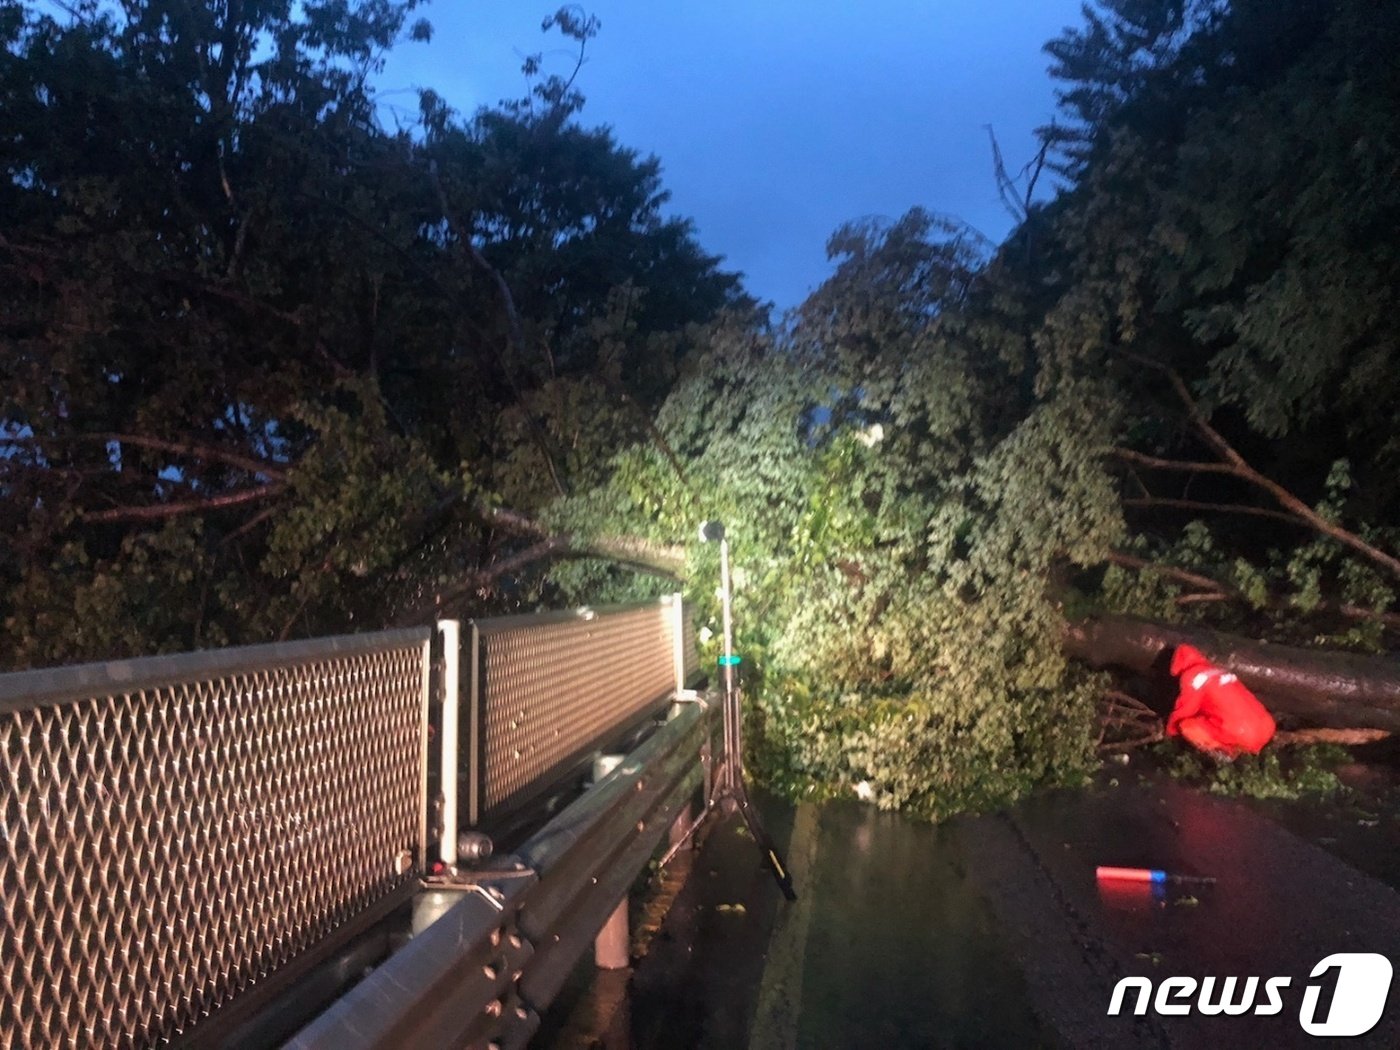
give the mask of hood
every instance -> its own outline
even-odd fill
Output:
[[[1183,644],[1176,648],[1171,664],[1170,673],[1174,676],[1178,676],[1188,669],[1198,664],[1204,664],[1208,662],[1201,652],[1189,644]]]

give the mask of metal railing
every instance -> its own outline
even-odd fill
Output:
[[[701,786],[719,707],[703,702],[675,704],[667,720],[617,767],[535,834],[515,853],[463,878],[458,902],[287,1044],[289,1050],[395,1050],[402,1047],[464,1047],[501,1050],[524,1047],[540,1025],[541,1014],[558,993],[574,965]]]
[[[524,797],[639,722],[655,721],[653,731],[611,772],[536,832],[514,853],[474,868],[457,868],[452,819],[445,821],[443,857],[450,867],[433,882],[439,891],[461,895],[457,903],[287,1044],[297,1050],[349,1050],[414,1046],[524,1047],[574,965],[655,851],[663,835],[683,816],[708,774],[710,745],[718,708],[685,688],[697,669],[696,638],[678,594],[659,603],[477,621],[460,632],[455,624],[441,623],[447,659],[442,769],[462,771],[470,825],[507,813]],[[459,634],[467,668],[460,720],[452,718],[454,671],[449,664]],[[457,787],[447,775],[442,788],[450,795]]]
[[[216,1045],[315,966],[420,890],[433,837],[454,871],[459,790],[470,828],[509,814],[591,754],[666,712],[696,669],[695,637],[678,594],[646,605],[475,621],[464,631],[442,622],[441,667],[434,667],[433,627],[0,675],[0,1044],[9,1047],[141,1047],[186,1040]],[[519,851],[526,879],[514,875],[497,889],[493,909],[530,883],[531,919],[508,936],[499,967],[536,974],[514,992],[520,1003],[543,1004],[548,983],[563,976],[561,951],[585,944],[647,857],[671,812],[698,782],[697,748],[709,725],[692,703],[642,747],[646,784],[635,763],[595,788]],[[528,947],[546,920],[552,933],[532,970],[512,954],[510,935]],[[443,794],[439,832],[431,826],[430,773]],[[442,746],[432,771],[428,745],[435,703]]]
[[[13,1047],[140,1047],[166,1042],[183,1033],[347,922],[416,890],[427,840],[426,758],[430,631],[421,629],[0,675],[0,792],[0,1039]]]
[[[595,751],[662,709],[686,684],[697,668],[695,636],[679,593],[649,603],[470,621],[463,629],[451,621],[440,623],[446,660],[440,760],[443,828],[439,857],[450,866],[457,861],[455,828],[486,826],[515,811]],[[462,668],[453,664],[459,650]]]

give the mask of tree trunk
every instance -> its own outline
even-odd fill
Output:
[[[1371,728],[1400,732],[1400,661],[1387,656],[1366,656],[1306,649],[1257,641],[1195,627],[1185,627],[1125,616],[1102,616],[1071,624],[1066,631],[1064,646],[1067,655],[1097,668],[1116,667],[1141,673],[1154,672],[1167,677],[1170,652],[1181,643],[1194,645],[1211,661],[1234,672],[1274,713],[1292,716],[1316,725]]]

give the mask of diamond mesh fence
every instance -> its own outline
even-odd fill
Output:
[[[683,608],[682,617],[683,640],[682,647],[683,683],[688,683],[697,675],[699,668],[697,633],[689,608]]]
[[[480,620],[472,624],[476,654],[472,756],[477,759],[470,773],[474,789],[467,820],[474,825],[509,809],[579,759],[666,702],[678,687],[678,643],[685,670],[694,667],[693,636],[676,632],[685,618],[671,599],[659,603],[576,612]]]
[[[0,1044],[19,1048],[142,1047],[168,1043],[362,912],[415,881],[426,838],[425,760],[430,631],[423,629],[0,676]]]

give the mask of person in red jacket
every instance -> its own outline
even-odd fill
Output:
[[[1248,688],[1233,674],[1213,665],[1196,649],[1189,645],[1177,646],[1171,665],[1171,673],[1180,679],[1179,695],[1166,727],[1167,736],[1179,735],[1196,748],[1211,754],[1232,758],[1243,752],[1256,753],[1273,737],[1276,727],[1273,717]]]

